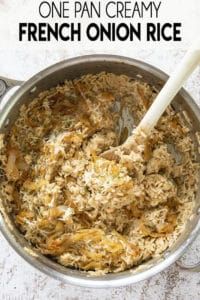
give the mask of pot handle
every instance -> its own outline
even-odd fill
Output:
[[[187,270],[191,272],[200,272],[200,262],[196,263],[197,264],[190,265],[186,264],[179,260],[179,261],[176,262],[179,267],[184,270]]]
[[[5,94],[12,88],[16,86],[20,86],[23,82],[21,81],[9,79],[4,77],[0,76],[0,103],[2,99]]]
[[[185,263],[183,258],[180,258],[176,263],[181,269],[186,270],[192,272],[200,272],[200,261],[194,264],[191,264]]]

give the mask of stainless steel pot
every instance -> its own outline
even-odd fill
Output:
[[[189,221],[184,232],[179,238],[173,247],[165,252],[161,257],[151,260],[134,269],[116,274],[109,274],[105,276],[93,277],[88,277],[86,272],[66,268],[39,254],[34,250],[30,246],[27,242],[15,227],[11,218],[7,213],[2,201],[1,200],[0,228],[4,236],[15,250],[19,254],[32,265],[47,274],[68,283],[80,286],[105,288],[108,287],[116,287],[131,284],[148,278],[163,270],[173,263],[180,257],[195,238],[200,230],[200,187],[196,197],[196,206],[194,212]],[[39,73],[23,84],[18,89],[3,106],[0,112],[0,132],[7,132],[17,116],[21,105],[30,101],[41,91],[48,89],[62,82],[66,79],[73,79],[89,73],[97,73],[102,71],[111,72],[118,74],[125,74],[131,77],[140,79],[160,89],[168,77],[163,72],[145,63],[135,60],[123,57],[106,55],[94,55],[75,58],[64,61],[50,67]],[[179,111],[185,119],[189,118],[191,121],[191,133],[196,141],[196,154],[200,162],[200,156],[199,152],[200,140],[195,133],[200,131],[200,110],[188,93],[183,88],[172,104],[175,110]],[[0,97],[2,98],[6,91],[19,83],[0,77]],[[185,267],[195,271],[199,270],[200,266],[198,263],[196,266]]]

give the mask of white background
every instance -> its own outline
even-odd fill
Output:
[[[0,75],[22,80],[26,80],[40,70],[52,64],[61,60],[80,55],[95,53],[101,53],[118,54],[135,58],[142,60],[156,66],[170,74],[176,65],[180,61],[191,41],[199,35],[200,29],[200,0],[164,0],[162,1],[165,8],[162,12],[161,21],[183,21],[184,36],[183,43],[172,43],[168,44],[162,43],[155,44],[123,43],[95,43],[83,42],[76,45],[72,43],[61,43],[25,44],[17,42],[17,25],[19,22],[32,21],[36,21],[37,9],[39,1],[17,0],[0,0]],[[0,299],[22,300],[37,299],[35,300],[66,299],[74,300],[107,299],[128,299],[132,300],[143,299],[153,300],[162,299],[195,300],[200,299],[200,278],[199,274],[189,273],[185,271],[181,271],[177,266],[173,265],[165,271],[151,279],[128,287],[113,289],[102,290],[78,288],[63,284],[40,273],[21,259],[11,248],[0,234]],[[197,103],[200,105],[200,69],[198,68],[185,85],[187,89],[192,95]],[[188,255],[188,260],[196,261],[199,255],[200,239],[198,240]]]

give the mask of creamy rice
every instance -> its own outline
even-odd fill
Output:
[[[14,218],[17,227],[34,248],[65,266],[90,271],[98,274],[123,271],[161,254],[174,243],[184,229],[186,223],[192,212],[197,185],[197,164],[194,158],[194,144],[190,137],[189,130],[182,122],[179,115],[172,108],[168,108],[150,137],[139,145],[137,152],[122,156],[118,163],[101,158],[101,153],[125,139],[127,134],[126,130],[118,134],[121,110],[115,107],[126,107],[133,118],[136,126],[156,96],[156,92],[151,86],[123,75],[119,76],[113,74],[101,73],[96,75],[86,75],[78,80],[70,81],[42,93],[28,105],[22,105],[19,116],[8,135],[1,137],[1,167],[2,171],[1,192],[7,208]]]

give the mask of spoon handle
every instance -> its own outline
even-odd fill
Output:
[[[181,88],[186,80],[189,76],[200,63],[200,40],[194,44],[188,51],[180,64],[171,75],[166,83],[160,92],[147,112],[135,130],[143,131],[147,134],[150,134],[151,131],[156,125],[161,116],[175,96]]]

